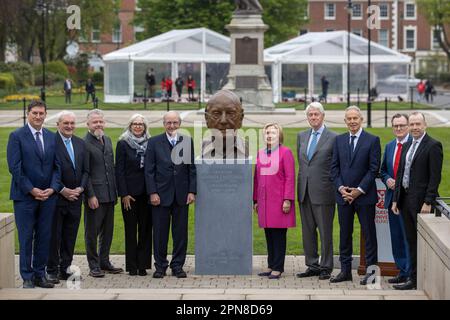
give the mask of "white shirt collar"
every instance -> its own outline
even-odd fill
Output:
[[[425,137],[426,133],[425,131],[424,133],[420,138],[416,140],[413,138],[413,142],[416,141],[420,144],[424,137]]]
[[[362,130],[362,126],[357,132],[358,133],[354,134],[356,137],[356,139],[360,139],[359,138],[361,134],[363,129]],[[349,130],[349,133],[350,137],[353,135]]]
[[[178,141],[178,134],[176,133],[174,137],[170,136],[166,131],[166,136],[169,141],[170,142],[175,139],[175,141]]]
[[[321,135],[322,135],[323,132],[325,128],[325,126],[323,123],[322,126],[316,131],[312,128],[311,129],[311,135],[315,132],[318,132],[320,136]]]
[[[71,140],[72,137],[68,138],[61,134],[62,133],[58,131],[58,132],[60,135],[64,143],[65,141],[66,143],[66,140],[72,141]]]
[[[27,123],[27,124],[31,131],[33,136],[35,136],[37,131],[38,132],[39,132],[42,137],[43,132],[42,129],[42,126],[40,130],[36,130],[35,128],[30,125],[30,123]]]
[[[407,134],[400,142],[397,138],[396,141],[397,145],[399,143],[403,144],[407,142],[409,138],[409,134]]]

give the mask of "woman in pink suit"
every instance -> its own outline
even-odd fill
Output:
[[[283,134],[281,126],[275,123],[269,123],[263,127],[264,138],[266,143],[266,148],[259,150],[255,169],[254,182],[254,206],[258,216],[259,226],[265,230],[268,253],[268,269],[264,272],[257,274],[261,276],[267,276],[271,279],[279,279],[284,270],[284,265],[286,249],[286,240],[287,228],[296,227],[295,214],[295,161],[291,150],[283,145]]]

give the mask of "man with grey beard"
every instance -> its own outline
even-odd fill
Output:
[[[89,275],[93,277],[104,277],[105,273],[122,273],[123,269],[114,267],[109,260],[109,254],[113,236],[114,216],[114,207],[117,201],[117,196],[114,167],[114,160],[112,144],[110,138],[104,135],[105,122],[103,112],[98,109],[92,109],[87,116],[87,125],[89,130],[84,139],[86,143],[87,157],[87,170],[89,173],[89,180],[87,184],[86,193],[84,217],[85,229],[85,241],[87,258],[90,270]],[[97,239],[100,245],[97,251]]]

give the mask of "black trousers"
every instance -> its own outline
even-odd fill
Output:
[[[376,265],[378,261],[377,252],[377,242],[375,220],[375,205],[361,205],[353,203],[352,204],[338,205],[338,213],[340,229],[340,253],[341,271],[345,273],[351,273],[351,265],[353,249],[353,236],[352,238],[355,212],[356,212],[361,226],[361,231],[363,232],[365,243],[365,255],[367,266]]]
[[[100,203],[98,208],[94,210],[90,209],[86,201],[84,213],[85,233],[85,239],[86,253],[89,266],[91,270],[95,268],[107,267],[110,263],[109,256],[113,235],[114,219],[114,208],[115,204],[114,202]],[[98,245],[98,251],[97,248],[97,243]]]
[[[284,272],[284,266],[286,251],[286,242],[287,228],[264,228],[265,233],[267,246],[268,256],[268,267],[274,271]]]
[[[169,265],[167,258],[167,250],[170,224],[171,225],[173,245],[172,258],[170,264],[170,268],[175,271],[180,270],[184,265],[186,257],[188,238],[188,205],[179,206],[178,204],[174,203],[170,207],[156,206],[152,206],[153,237],[155,266],[156,270],[161,271],[165,271]]]
[[[56,207],[55,213],[53,219],[51,240],[50,244],[49,257],[47,265],[47,273],[56,275],[58,271],[62,272],[66,272],[67,269],[72,263],[75,245],[81,217],[81,200],[79,203],[66,207]]]
[[[151,207],[148,203],[148,198],[146,194],[132,197],[136,200],[135,202],[131,201],[131,210],[125,210],[122,202],[122,212],[124,221],[125,237],[125,251],[126,271],[133,271],[138,270],[151,269],[152,253],[152,222]]]
[[[404,224],[406,236],[409,248],[410,264],[411,271],[410,276],[415,282],[417,278],[417,216],[418,212],[420,212],[422,204],[418,203],[416,196],[406,193],[404,197],[402,197],[401,202],[401,214]]]

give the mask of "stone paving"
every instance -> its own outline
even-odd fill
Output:
[[[54,289],[35,289],[29,290],[21,289],[22,281],[18,272],[18,256],[16,256],[16,289],[0,289],[0,300],[5,299],[156,299],[195,300],[216,299],[239,300],[293,299],[297,300],[348,299],[380,300],[387,299],[428,299],[422,291],[412,291],[404,292],[393,290],[392,286],[387,283],[387,277],[381,277],[381,290],[372,290],[358,284],[361,278],[353,269],[353,281],[336,284],[332,284],[327,280],[320,280],[316,277],[300,279],[294,275],[305,270],[304,256],[286,256],[285,271],[280,280],[271,280],[257,276],[266,264],[266,256],[253,256],[253,272],[251,276],[200,276],[194,274],[194,256],[188,256],[184,269],[189,276],[185,279],[178,279],[170,274],[162,279],[152,279],[152,270],[148,270],[148,276],[130,276],[126,273],[115,275],[108,274],[103,278],[93,278],[88,275],[88,268],[85,256],[76,255],[73,264],[81,269],[81,281],[77,290],[69,290],[70,286],[64,280]],[[111,256],[112,263],[116,266],[124,268],[124,256],[120,255]],[[335,269],[333,274],[337,274],[340,270]]]

